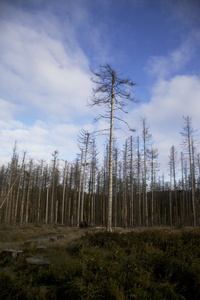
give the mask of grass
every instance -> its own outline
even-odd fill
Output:
[[[152,230],[133,231],[124,233],[117,232],[109,233],[104,231],[98,232],[89,232],[75,240],[66,240],[61,243],[56,243],[45,249],[42,255],[51,261],[51,265],[31,265],[26,263],[26,258],[32,255],[38,256],[37,248],[33,248],[25,251],[23,256],[16,259],[0,258],[0,299],[68,299],[179,299],[200,299],[200,229],[195,229],[175,231],[150,229]],[[80,235],[83,231],[77,229],[76,233]]]

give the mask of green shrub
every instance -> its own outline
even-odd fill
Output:
[[[19,259],[5,260],[0,260],[1,269],[0,272],[0,299],[77,299],[175,299],[179,300],[186,299],[200,299],[200,230],[194,230],[170,232],[162,230],[155,230],[151,229],[140,232],[118,233],[96,232],[98,233],[88,233],[83,237],[73,243],[62,247],[58,245],[45,250],[43,254],[46,258],[50,260],[52,264],[45,266],[27,264],[26,259],[29,255],[37,255],[36,250],[32,249],[31,252],[25,252],[23,257]]]

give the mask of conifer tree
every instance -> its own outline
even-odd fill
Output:
[[[113,141],[114,123],[114,119],[118,119],[128,124],[123,120],[116,116],[115,112],[118,110],[125,112],[124,108],[129,101],[133,102],[134,98],[131,94],[130,88],[136,84],[128,78],[123,79],[118,71],[111,68],[109,64],[104,65],[106,66],[100,66],[100,71],[98,72],[92,71],[93,75],[92,81],[97,85],[93,90],[93,96],[92,101],[90,105],[91,107],[96,106],[106,106],[106,112],[103,114],[101,114],[95,119],[98,120],[102,118],[109,121],[109,184],[109,191],[107,207],[107,216],[106,225],[107,231],[112,231],[112,215],[113,181]]]

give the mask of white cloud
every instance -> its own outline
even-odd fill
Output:
[[[180,72],[191,60],[193,58],[196,51],[200,44],[200,31],[196,30],[195,30],[186,38],[178,48],[172,51],[165,56],[151,56],[148,61],[144,69],[147,73],[153,76],[155,76],[159,78],[164,78],[173,74],[177,74],[177,72]]]
[[[19,105],[23,105],[23,109],[26,108],[26,113],[31,115],[31,107],[35,114],[37,112],[48,120],[61,121],[59,120],[71,122],[75,118],[82,116],[88,111],[86,101],[91,91],[91,86],[88,60],[77,44],[75,38],[66,36],[64,44],[59,33],[57,35],[57,28],[53,26],[55,17],[52,22],[52,16],[44,14],[41,22],[41,16],[26,13],[13,7],[9,7],[8,12],[9,18],[6,18],[6,11],[1,20],[1,40],[0,77],[2,84],[2,92],[4,99]]]
[[[47,161],[51,161],[51,155],[55,149],[59,151],[59,157],[69,160],[74,160],[78,152],[77,139],[78,132],[82,128],[73,124],[57,124],[50,123],[46,124],[41,121],[37,121],[31,126],[26,126],[20,123],[18,124],[15,122],[9,122],[10,126],[9,128],[7,127],[1,128],[0,133],[0,143],[2,146],[0,150],[0,159],[2,163],[8,162],[12,155],[12,149],[16,140],[18,144],[18,150],[20,154],[23,151],[27,151],[28,157],[38,160],[43,159]]]
[[[193,129],[199,129],[200,95],[200,78],[193,76],[176,76],[168,80],[159,80],[153,88],[150,102],[141,104],[136,108],[131,111],[128,117],[129,124],[133,127],[138,129],[135,135],[141,135],[141,121],[139,117],[147,116],[147,124],[151,127],[149,129],[155,143],[154,145],[159,151],[159,160],[161,163],[161,171],[166,171],[168,167],[168,157],[171,146],[174,145],[177,150],[181,150],[180,144],[181,142],[181,137],[180,133],[182,130],[183,122],[183,116],[192,116]]]
[[[51,160],[51,153],[57,149],[61,157],[69,160],[74,159],[78,151],[77,140],[77,135],[82,127],[92,132],[94,125],[88,123],[88,115],[93,114],[86,104],[91,92],[91,85],[88,59],[78,45],[76,38],[74,25],[65,19],[58,19],[48,10],[44,11],[40,10],[31,12],[21,9],[20,5],[12,6],[1,2],[0,13],[1,17],[0,24],[0,44],[1,48],[0,67],[1,93],[0,106],[0,142],[1,146],[0,153],[0,159],[2,163],[9,162],[15,141],[17,141],[19,152],[27,150],[28,156],[34,159],[40,159]],[[80,20],[78,11],[73,13]]]

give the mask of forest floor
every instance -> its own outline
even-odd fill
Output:
[[[33,225],[29,225],[25,227],[16,225],[17,226],[11,225],[0,225],[0,251],[7,249],[12,249],[19,250],[24,248],[24,244],[29,241],[37,241],[38,245],[50,246],[55,242],[61,246],[67,243],[76,239],[80,238],[87,229],[80,229],[75,227],[48,225],[38,225],[40,226]],[[55,239],[59,236],[60,238]]]
[[[106,232],[105,227],[91,227],[82,229],[75,227],[71,227],[56,225],[29,225],[25,227],[0,225],[0,299],[40,300],[69,299],[114,299],[118,300],[129,299],[152,299],[156,300],[173,299],[200,299],[200,228],[184,228],[180,229],[172,228],[114,228],[112,233]]]
[[[62,246],[66,245],[75,240],[78,239],[87,233],[98,232],[102,232],[106,231],[106,228],[101,226],[94,227],[90,227],[82,229],[75,227],[56,225],[39,225],[29,224],[28,226],[10,225],[6,225],[0,224],[0,252],[6,249],[12,249],[19,250],[23,250],[25,242],[36,241],[37,245],[50,246],[55,244]],[[123,233],[132,232],[141,232],[145,230],[155,230],[173,232],[179,231],[178,229],[167,227],[159,227],[147,228],[143,227],[141,228],[137,227],[133,228],[129,228],[113,227],[113,232]],[[192,230],[192,228],[187,228],[184,230]]]

